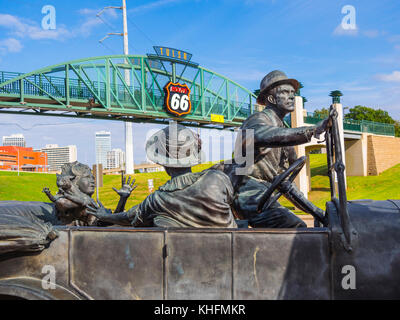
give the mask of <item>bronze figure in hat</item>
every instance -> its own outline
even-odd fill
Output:
[[[211,169],[195,173],[191,173],[191,167],[201,162],[204,157],[201,147],[201,141],[197,135],[189,129],[174,122],[167,127],[159,131],[149,138],[146,144],[147,157],[153,162],[163,165],[171,179],[149,196],[141,203],[135,206],[126,212],[111,214],[111,210],[105,208],[101,205],[88,205],[88,212],[104,222],[122,225],[131,225],[137,227],[193,227],[198,228],[202,227],[211,228],[218,227],[237,228],[231,209],[234,193],[232,184],[228,176],[221,171]]]
[[[254,160],[246,169],[246,173],[238,177],[237,170],[238,164],[229,165],[221,164],[213,167],[224,171],[230,176],[235,188],[236,194],[234,204],[235,211],[249,221],[251,227],[291,228],[307,226],[304,222],[288,209],[282,206],[276,201],[266,209],[261,212],[258,211],[258,206],[264,192],[271,184],[276,177],[284,172],[298,159],[293,146],[309,142],[313,136],[319,136],[325,129],[329,122],[323,121],[315,126],[292,128],[286,127],[283,120],[286,115],[294,110],[295,94],[299,87],[299,82],[294,79],[289,79],[283,71],[275,70],[266,75],[262,80],[260,86],[260,93],[256,102],[265,106],[263,111],[254,113],[245,120],[240,129],[236,143],[235,154],[244,154],[246,145],[252,145]],[[323,221],[324,212],[312,204],[294,185],[289,188],[305,205],[309,213]]]

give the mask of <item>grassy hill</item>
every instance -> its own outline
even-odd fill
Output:
[[[19,176],[14,172],[8,172],[2,171],[0,174],[0,200],[44,201],[48,201],[47,197],[40,191],[45,187],[49,187],[54,195],[57,191],[56,180],[55,175],[46,174],[21,172]],[[358,177],[347,177],[348,187],[347,194],[348,200],[359,199],[372,199],[377,200],[396,199],[400,199],[400,187],[397,181],[400,181],[400,164],[387,170],[378,176]],[[329,180],[326,174],[327,170],[326,165],[326,158],[324,154],[312,154],[310,157],[312,190],[309,194],[309,199],[319,207],[325,209],[325,202],[330,200]],[[138,186],[128,201],[127,208],[142,202],[148,194],[147,179],[154,179],[154,185],[156,189],[167,181],[170,177],[164,172],[135,174],[134,177]],[[112,189],[112,187],[120,188],[121,182],[121,177],[114,175],[104,176],[104,185],[100,190],[100,199],[105,206],[114,209],[118,201],[118,196]],[[203,170],[211,166],[213,164],[203,164],[192,168],[195,172]],[[293,209],[293,205],[282,197],[281,203],[289,208]]]
[[[56,176],[51,174],[20,172],[19,177],[16,172],[4,171],[0,171],[0,201],[5,200],[36,201],[44,201],[48,202],[49,200],[45,194],[41,192],[44,187],[48,187],[54,195],[58,190],[56,183]],[[164,172],[156,172],[154,173],[149,173],[135,174],[134,177],[136,180],[137,187],[127,203],[127,207],[133,206],[143,201],[148,195],[148,179],[153,179],[155,189],[164,184],[170,177]],[[115,208],[120,197],[112,189],[112,187],[120,188],[121,184],[121,175],[105,175],[103,178],[103,186],[99,191],[101,201],[106,207]],[[196,172],[201,171],[213,165],[211,164],[203,164],[193,167],[192,171]],[[95,193],[93,197],[97,195]]]

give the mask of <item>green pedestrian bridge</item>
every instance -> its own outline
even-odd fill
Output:
[[[224,76],[204,68],[195,63],[174,57],[173,48],[170,56],[150,55],[118,55],[95,57],[66,62],[50,66],[26,74],[4,71],[0,71],[0,113],[23,114],[115,120],[138,122],[167,123],[172,119],[177,120],[186,125],[221,129],[238,127],[251,114],[256,111],[256,96],[249,90]],[[164,105],[165,94],[164,87],[170,80],[174,83],[186,84],[190,90],[191,112],[181,118],[168,113]],[[394,136],[394,126],[385,124],[344,120],[344,131],[368,132]],[[315,123],[320,119],[309,113],[304,119],[306,123]]]

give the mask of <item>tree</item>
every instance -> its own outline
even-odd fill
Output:
[[[303,85],[300,81],[299,83],[299,87],[297,91],[296,90],[296,95],[300,96],[301,95],[300,90],[305,87]]]
[[[388,112],[381,109],[375,109],[363,106],[358,105],[348,110],[350,111],[345,115],[345,118],[356,120],[366,120],[376,122],[392,124],[394,125],[395,133],[395,137],[400,137],[400,121],[393,119],[388,113]]]
[[[394,124],[395,128],[395,135],[396,137],[400,137],[400,121],[398,121],[396,120]]]
[[[375,109],[359,105],[349,109],[349,111],[345,116],[345,118],[356,120],[365,120],[383,123],[395,124],[395,120],[388,114],[388,112],[381,109]]]
[[[255,94],[258,98],[258,96],[260,93],[260,89],[257,89],[252,92]]]
[[[314,112],[314,116],[317,117],[321,118],[322,119],[328,118],[329,114],[329,109],[325,108],[321,108],[323,109],[316,109]]]

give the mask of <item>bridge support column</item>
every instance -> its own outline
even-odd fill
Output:
[[[295,110],[291,114],[291,127],[294,128],[304,126],[303,103],[302,96],[295,96]],[[300,172],[295,180],[295,182],[300,191],[304,194],[307,199],[308,197],[308,192],[310,184],[310,178],[307,174],[307,165],[305,165]],[[294,146],[298,157],[305,156],[306,154],[304,145]]]
[[[368,176],[368,171],[367,169],[368,163],[367,159],[368,155],[368,136],[366,133],[362,133],[361,139],[357,140],[351,140],[345,141],[346,157],[346,170],[348,176]]]
[[[126,174],[133,174],[134,172],[134,167],[133,148],[132,127],[132,122],[125,121],[125,168]]]

